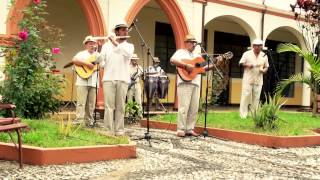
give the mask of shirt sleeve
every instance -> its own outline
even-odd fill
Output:
[[[104,67],[106,63],[105,61],[107,61],[107,43],[105,43],[102,47],[101,51],[98,56],[97,59],[97,63],[99,63],[101,67]]]
[[[245,52],[242,56],[239,62],[239,65],[245,63],[247,60],[247,53]]]
[[[181,59],[181,54],[180,56],[181,52],[180,50],[179,50],[175,52],[170,59],[171,64],[172,64],[172,60],[176,60],[180,61]]]
[[[82,60],[83,59],[82,56],[82,52],[78,52],[73,58],[73,59]]]
[[[268,57],[266,55],[265,60],[264,68],[265,66],[265,68],[269,68]]]

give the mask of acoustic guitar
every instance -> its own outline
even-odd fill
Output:
[[[97,58],[96,54],[91,56],[84,62],[86,62],[94,64],[94,68],[92,69],[91,69],[84,65],[78,66],[79,65],[75,65],[75,70],[76,72],[81,78],[86,79],[92,76],[92,75],[98,68],[98,66],[99,65],[95,64],[95,62]]]
[[[181,79],[187,82],[191,81],[199,74],[205,73],[205,68],[203,68],[209,64],[207,63],[203,57],[198,57],[191,60],[183,60],[181,61],[187,64],[193,65],[195,68],[190,72],[183,68],[177,67],[177,72]],[[233,53],[229,51],[229,52],[223,54],[214,58],[214,63],[216,62],[218,57],[222,57],[224,59],[230,59],[233,57]]]

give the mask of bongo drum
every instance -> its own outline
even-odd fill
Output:
[[[159,98],[162,99],[166,97],[168,93],[169,82],[169,78],[165,75],[161,75],[160,77],[159,75],[158,81],[158,85],[157,92],[159,93],[157,93]]]
[[[153,98],[153,97],[155,94],[157,90],[158,86],[158,77],[154,76],[146,76],[145,80],[144,81],[144,87],[145,93],[147,98]]]

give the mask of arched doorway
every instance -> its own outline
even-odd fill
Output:
[[[179,6],[176,1],[158,0],[136,0],[131,7],[128,12],[126,17],[126,21],[130,24],[136,18],[139,20],[137,24],[146,41],[150,47],[152,54],[161,57],[161,65],[167,73],[170,79],[169,94],[169,98],[164,101],[172,104],[178,102],[175,95],[176,91],[175,83],[176,75],[175,71],[171,71],[174,67],[169,62],[171,56],[177,48],[182,48],[184,44],[183,41],[185,35],[189,33],[189,31],[183,14]],[[146,67],[146,56],[147,55],[142,56],[141,48],[138,36],[134,31],[131,32],[132,38],[129,40],[135,44],[136,51],[141,59],[143,56],[145,60],[145,69]],[[139,64],[143,66],[143,62],[140,61]],[[149,63],[151,66],[152,62],[150,59]],[[146,54],[146,52],[142,53]]]
[[[104,35],[106,31],[105,32],[106,27],[103,18],[101,10],[99,4],[96,0],[74,0],[78,2],[82,9],[86,17],[89,28],[91,34],[96,35]],[[6,30],[8,35],[17,34],[18,30],[18,23],[21,19],[23,15],[21,11],[33,1],[31,0],[16,0],[14,5],[11,8],[8,14],[7,23],[7,30]]]
[[[225,90],[221,90],[221,94],[216,98],[216,104],[223,105],[236,104],[240,103],[241,80],[243,74],[243,70],[238,63],[242,55],[250,46],[251,41],[257,37],[252,27],[243,20],[238,17],[227,15],[217,17],[208,22],[205,26],[205,41],[207,50],[209,54],[220,54],[229,51],[233,52],[234,55],[233,58],[228,61],[226,61],[226,65],[221,70],[224,75],[224,80],[227,85]],[[205,87],[203,86],[202,94],[204,94]],[[209,84],[209,88],[214,85]],[[215,92],[220,89],[214,89]]]
[[[277,53],[277,46],[281,43],[291,43],[300,46],[304,44],[298,36],[299,32],[291,27],[280,27],[275,29],[270,33],[268,35],[265,42],[265,45],[268,49],[267,53],[270,67],[266,76],[265,79],[263,90],[264,93],[273,94],[276,86],[282,79],[286,79],[290,77],[290,76],[294,74],[303,72],[304,63],[301,57],[292,52],[281,53]],[[286,99],[286,105],[302,105],[302,94],[303,88],[302,84],[295,83],[289,86],[286,90],[284,95]]]
[[[67,69],[63,69],[64,65],[72,60],[72,57],[79,51],[83,49],[82,42],[85,36],[90,35],[102,36],[106,34],[106,28],[103,16],[97,0],[67,0],[69,1],[61,0],[48,0],[48,6],[47,10],[49,14],[45,17],[48,23],[62,29],[64,36],[62,40],[62,54],[57,57],[57,69],[61,71],[66,78],[67,82],[66,87],[63,93],[62,101],[76,101],[76,93],[74,83],[76,75],[73,72],[71,68]],[[23,15],[21,11],[33,1],[31,0],[16,0],[9,12],[7,22],[7,35],[15,35],[19,32],[18,23],[21,19]],[[98,101],[98,105],[103,106],[103,102]],[[100,95],[103,92],[99,90]]]

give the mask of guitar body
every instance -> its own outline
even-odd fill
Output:
[[[183,60],[181,61],[187,64],[193,65],[195,68],[191,71],[193,72],[188,72],[188,71],[182,68],[177,68],[178,75],[179,75],[181,79],[187,82],[189,82],[193,80],[199,74],[205,73],[205,68],[198,65],[204,63],[205,61],[202,57],[198,57],[191,60]]]
[[[199,74],[205,73],[206,71],[204,67],[205,67],[208,65],[208,61],[207,63],[204,58],[200,57],[197,57],[191,60],[180,60],[186,64],[188,64],[193,65],[194,69],[190,72],[189,72],[183,68],[181,68],[177,67],[177,72],[181,79],[187,82],[189,82],[193,80]],[[218,57],[222,57],[224,59],[230,59],[233,57],[233,53],[229,51],[229,52],[219,55]],[[213,59],[213,63],[215,63],[215,61],[217,57],[216,57],[214,58]],[[219,60],[218,62],[220,62]]]
[[[96,63],[93,69],[89,69],[88,67],[83,65],[81,66],[75,65],[75,70],[76,72],[81,78],[86,79],[90,78],[94,72],[98,69],[98,65]],[[87,59],[86,62],[93,63],[96,61],[96,55],[93,55]]]

